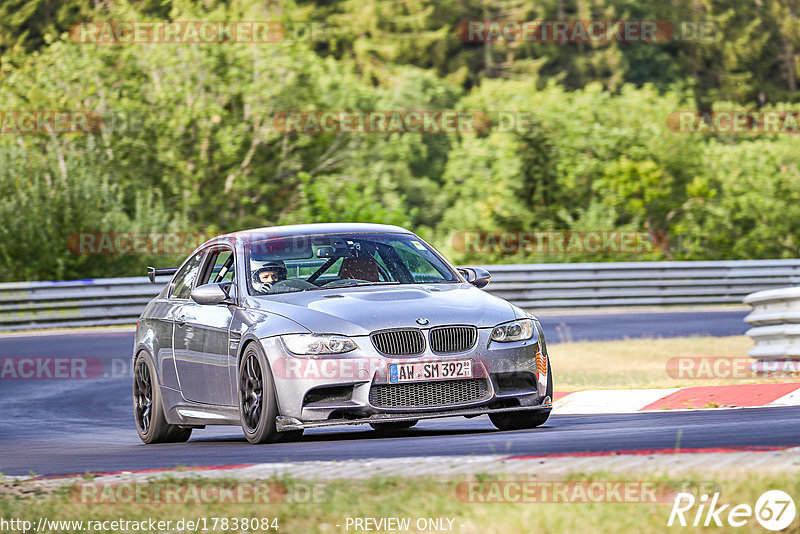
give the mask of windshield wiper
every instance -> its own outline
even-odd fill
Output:
[[[357,281],[353,280],[353,281],[346,283],[339,283],[327,286],[321,286],[331,288],[354,287],[363,286],[380,285],[395,285],[400,283],[397,281],[378,281],[374,282],[366,281]]]
[[[397,281],[380,281],[376,282],[362,281],[357,281],[353,280],[353,281],[345,283],[342,281],[336,281],[340,283],[334,285],[330,284],[317,287],[304,289],[303,291],[317,290],[324,289],[334,289],[354,287],[364,286],[381,285],[396,285],[401,283]]]

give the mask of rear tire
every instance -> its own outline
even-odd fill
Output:
[[[190,438],[193,428],[185,428],[167,423],[164,413],[161,392],[154,365],[145,351],[139,353],[134,363],[133,396],[134,417],[140,439],[146,444],[172,442],[185,442]]]
[[[536,428],[546,423],[549,418],[551,410],[547,410],[497,413],[489,415],[490,419],[494,426],[500,430],[515,430]],[[548,369],[546,392],[546,396],[553,397],[553,382],[549,359],[548,357]]]
[[[377,431],[390,431],[407,429],[412,427],[418,423],[418,420],[413,420],[411,421],[404,421],[381,423],[368,423],[372,428]]]
[[[250,443],[256,444],[271,443],[291,438],[297,432],[277,432],[275,420],[278,414],[276,396],[271,370],[265,356],[256,343],[250,343],[246,348],[239,367],[238,377],[239,403],[240,422],[246,438]],[[285,437],[281,434],[290,434]]]

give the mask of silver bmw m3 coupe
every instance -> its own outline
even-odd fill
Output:
[[[552,407],[553,381],[541,324],[531,314],[481,289],[489,283],[490,274],[481,268],[457,268],[416,234],[397,226],[346,223],[271,227],[217,236],[202,245],[178,268],[147,268],[150,279],[172,274],[171,280],[145,308],[138,323],[133,354],[133,400],[137,430],[144,443],[187,441],[193,429],[213,425],[240,425],[251,444],[297,439],[305,429],[338,425],[369,424],[377,430],[410,428],[421,419],[487,414],[499,430],[532,428],[546,423]]]

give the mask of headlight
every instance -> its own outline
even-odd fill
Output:
[[[502,324],[497,326],[492,330],[491,337],[491,341],[504,342],[509,342],[526,340],[532,338],[536,331],[533,321],[529,319],[522,319]]]
[[[318,355],[339,354],[348,352],[356,349],[356,343],[346,336],[340,335],[310,334],[293,334],[291,335],[282,335],[281,339],[289,351],[295,354],[302,355]]]

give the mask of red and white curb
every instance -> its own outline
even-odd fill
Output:
[[[651,389],[605,390],[593,390],[555,394],[553,414],[583,414],[628,413],[644,411],[736,407],[785,406],[800,405],[800,383],[766,383],[752,384]]]

